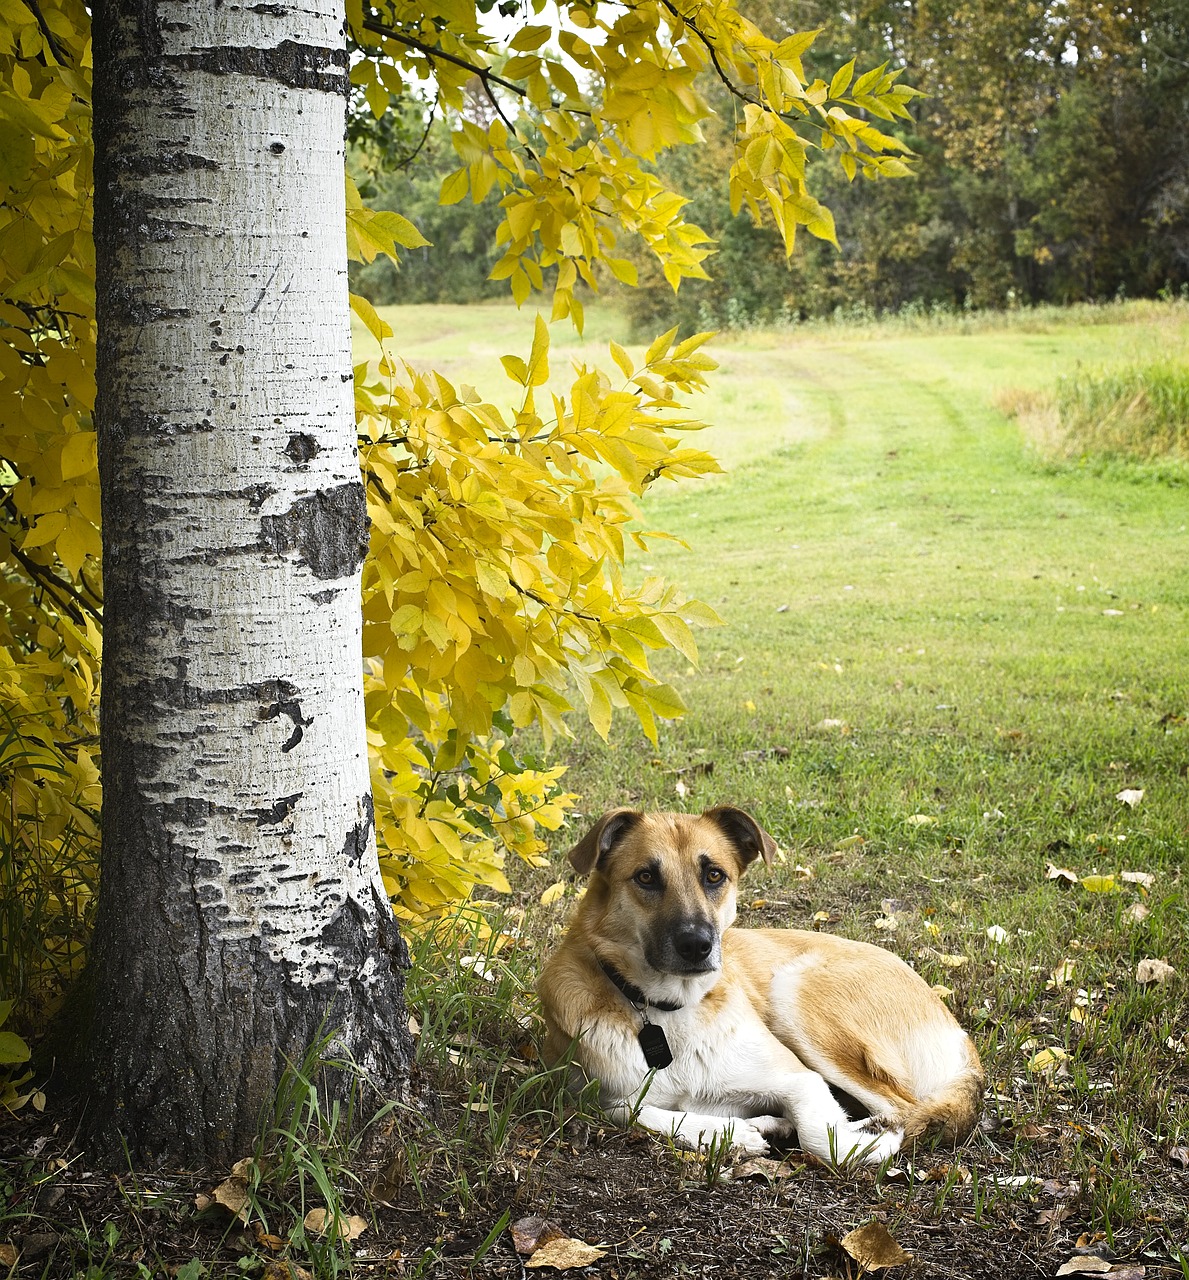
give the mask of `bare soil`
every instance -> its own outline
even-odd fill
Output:
[[[1088,1233],[1099,1197],[1111,1193],[1108,1152],[1097,1181],[1062,1178],[1070,1143],[1093,1140],[1093,1123],[1032,1125],[1005,1100],[993,1102],[980,1130],[961,1152],[924,1152],[886,1172],[833,1173],[791,1150],[783,1159],[722,1166],[673,1151],[649,1135],[572,1122],[550,1137],[525,1124],[511,1130],[500,1157],[469,1173],[469,1187],[460,1192],[460,1163],[445,1156],[418,1169],[422,1190],[416,1194],[396,1130],[374,1140],[353,1171],[368,1190],[348,1198],[348,1209],[365,1217],[369,1226],[339,1257],[340,1271],[360,1276],[525,1277],[533,1261],[515,1248],[534,1224],[512,1229],[525,1218],[544,1219],[546,1233],[598,1246],[603,1256],[569,1274],[620,1280],[636,1277],[856,1277],[869,1273],[841,1242],[853,1230],[876,1219],[908,1255],[890,1274],[922,1280],[985,1276],[1024,1280],[1050,1276],[1074,1256],[1101,1258],[1115,1280],[1183,1276],[1175,1248],[1184,1239],[1189,1173],[1165,1153],[1152,1152],[1141,1186],[1129,1181],[1127,1192],[1143,1199],[1129,1227],[1108,1239]],[[335,1274],[330,1262],[284,1240],[312,1202],[276,1211],[267,1222],[244,1226],[218,1205],[196,1208],[218,1179],[188,1173],[110,1176],[92,1171],[55,1119],[23,1113],[0,1122],[0,1276],[53,1278],[255,1276],[276,1280]],[[443,1134],[464,1131],[462,1095],[442,1099],[436,1123]]]

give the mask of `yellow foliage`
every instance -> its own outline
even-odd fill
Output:
[[[0,250],[0,637],[0,991],[22,992],[36,1018],[49,1011],[83,955],[96,876],[98,795],[96,694],[99,654],[99,490],[91,413],[94,399],[94,271],[90,199],[89,19],[82,3],[53,0],[36,10],[10,3],[0,10]]]
[[[510,406],[401,363],[394,353],[356,371],[356,404],[373,535],[364,575],[365,701],[383,875],[399,915],[417,922],[466,900],[477,886],[503,890],[506,851],[535,863],[573,798],[561,792],[561,768],[534,759],[515,746],[515,730],[537,726],[548,748],[576,703],[605,737],[616,709],[629,711],[655,743],[658,719],[682,713],[678,694],[651,674],[650,654],[669,646],[696,660],[692,627],[716,622],[713,611],[654,578],[630,587],[622,574],[626,548],[654,537],[633,527],[636,500],[655,482],[717,471],[713,458],[680,442],[697,425],[683,404],[714,364],[700,351],[707,335],[658,337],[639,366],[614,342],[608,368],[579,366],[564,389],[551,375],[547,326],[539,319],[530,353],[503,356]],[[816,32],[769,40],[727,0],[644,0],[628,8],[572,5],[549,20],[543,0],[501,51],[484,31],[476,0],[375,10],[347,0],[350,31],[365,53],[350,74],[377,118],[413,84],[429,84],[454,121],[459,168],[443,183],[441,201],[499,199],[501,256],[493,271],[519,302],[550,289],[552,317],[583,325],[578,281],[595,289],[601,269],[632,285],[636,268],[615,252],[620,235],[639,236],[673,286],[704,274],[710,243],[648,166],[661,149],[698,143],[706,108],[696,78],[712,67],[740,102],[731,200],[775,219],[791,251],[797,226],[833,241],[833,219],[804,187],[806,148],[833,148],[848,177],[903,174],[905,146],[870,123],[904,118],[913,93],[882,66],[857,75],[852,62],[826,83],[808,77],[802,62]],[[81,0],[0,1],[0,597],[0,810],[1,982],[46,1007],[74,969],[85,943],[95,872],[99,794],[96,713],[101,614],[99,507],[94,428],[94,254],[91,236],[90,14]],[[351,256],[367,262],[426,242],[400,213],[370,211],[348,182],[347,240]],[[476,76],[492,103],[482,125],[462,113]],[[381,345],[392,334],[367,300],[353,299],[356,312]]]

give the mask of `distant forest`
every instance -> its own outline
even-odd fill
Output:
[[[913,179],[848,182],[828,155],[814,155],[809,186],[835,213],[840,250],[803,234],[789,262],[774,229],[730,213],[725,186],[736,103],[722,84],[708,75],[700,87],[716,114],[702,123],[705,145],[659,156],[657,170],[674,189],[692,198],[688,216],[718,243],[706,265],[713,280],[686,282],[676,296],[638,244],[619,247],[638,269],[642,287],[628,291],[608,277],[606,292],[619,295],[638,329],[739,326],[852,312],[1003,307],[1185,292],[1189,284],[1189,9],[1188,0],[862,0],[848,13],[822,0],[756,0],[745,12],[772,37],[821,27],[806,67],[826,79],[854,53],[861,69],[886,61],[907,67],[902,79],[929,94],[915,104],[915,125],[892,129],[917,152]],[[434,247],[408,252],[399,270],[386,260],[354,272],[352,286],[376,302],[472,301],[507,295],[506,283],[486,280],[496,257],[497,195],[482,204],[438,205],[441,180],[458,165],[444,120],[425,125],[415,104],[409,103],[403,126],[377,140],[374,129],[356,128],[353,158],[371,204],[398,210],[412,219]]]

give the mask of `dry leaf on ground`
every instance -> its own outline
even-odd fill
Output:
[[[875,1271],[911,1262],[913,1255],[903,1250],[890,1234],[884,1224],[877,1220],[848,1233],[839,1242],[843,1250],[865,1270]]]
[[[1144,789],[1126,788],[1117,793],[1116,799],[1129,807],[1133,808],[1138,805],[1143,798],[1144,794]]]
[[[1064,886],[1071,886],[1077,883],[1079,878],[1076,872],[1068,868],[1059,867],[1049,861],[1046,866],[1046,880],[1055,881]]]
[[[1067,1059],[1069,1055],[1062,1047],[1054,1046],[1041,1050],[1030,1058],[1027,1065],[1030,1071],[1039,1072],[1050,1072]]]
[[[1136,972],[1136,982],[1141,985],[1164,983],[1177,974],[1176,970],[1163,959],[1143,958],[1138,962]]]
[[[1104,1274],[1111,1271],[1111,1263],[1101,1257],[1092,1256],[1074,1256],[1060,1266],[1055,1273],[1057,1277],[1074,1274]]]
[[[1123,882],[1138,885],[1143,889],[1147,889],[1151,888],[1155,881],[1155,874],[1137,871],[1124,870],[1120,874],[1120,878]]]
[[[247,1224],[250,1211],[249,1204],[248,1177],[254,1163],[253,1158],[244,1158],[233,1165],[230,1176],[217,1186],[212,1193],[213,1201],[226,1209],[234,1216]]]
[[[1007,941],[1008,937],[1007,931],[1001,926],[997,925],[992,925],[986,929],[986,936],[993,944],[1000,945]]]
[[[266,1261],[262,1280],[312,1280],[311,1272],[287,1260],[274,1260]]]
[[[320,1235],[326,1235],[331,1231],[334,1218],[326,1208],[313,1208],[306,1214],[303,1224],[307,1230],[312,1231]],[[359,1215],[351,1215],[345,1218],[340,1215],[337,1222],[339,1238],[349,1241],[355,1240],[368,1229],[368,1221]]]
[[[534,1215],[521,1218],[510,1226],[514,1246],[518,1254],[524,1257],[531,1256],[535,1251],[554,1240],[566,1238],[566,1233],[559,1225],[543,1217]]]
[[[579,1240],[567,1237],[554,1240],[540,1247],[524,1265],[527,1269],[549,1267],[562,1271],[587,1267],[605,1256],[606,1251]]]
[[[0,1265],[11,1268],[16,1266],[19,1256],[17,1249],[11,1243],[0,1243]]]
[[[785,1162],[765,1157],[756,1157],[736,1165],[730,1172],[731,1180],[744,1180],[750,1178],[762,1177],[770,1181],[785,1179],[795,1176],[797,1168]]]
[[[1082,878],[1081,883],[1083,888],[1088,892],[1101,893],[1114,893],[1119,889],[1114,875],[1107,875],[1093,874]]]
[[[1127,909],[1124,914],[1125,918],[1131,922],[1136,924],[1141,923],[1150,915],[1150,910],[1146,905],[1141,902],[1134,902]]]

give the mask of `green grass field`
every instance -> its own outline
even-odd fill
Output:
[[[973,1166],[1078,1185],[1075,1224],[1138,1249],[1163,1239],[1166,1258],[1189,1246],[1189,1229],[1174,1227],[1177,1176],[1169,1153],[1189,1143],[1188,949],[1184,873],[1189,817],[1189,489],[1138,465],[1049,464],[997,404],[1023,394],[1051,394],[1063,376],[1179,359],[1189,333],[1185,308],[1144,304],[917,329],[902,325],[731,335],[710,348],[722,366],[698,411],[714,424],[698,441],[725,462],[727,475],[650,494],[642,523],[681,535],[689,550],[661,543],[635,569],[662,572],[717,609],[727,625],[702,634],[700,667],[667,656],[660,664],[688,702],[688,717],[663,729],[658,752],[624,722],[606,745],[582,728],[566,753],[586,818],[616,803],[695,809],[729,801],[750,809],[785,849],[786,862],[748,882],[740,924],[823,926],[894,947],[949,996],[978,1039],[991,1080],[988,1127],[962,1159]],[[530,321],[505,308],[422,308],[389,314],[407,359],[434,362],[498,400],[498,355],[526,347]],[[595,310],[585,342],[556,335],[553,356],[601,360],[614,318]],[[532,906],[543,879],[520,886],[532,937],[556,937],[567,908]],[[1162,984],[1136,982],[1138,961],[1164,959],[1182,975]],[[1006,1215],[1045,1208],[1030,1192]],[[1073,872],[1077,883],[1046,878],[1050,865]]]

